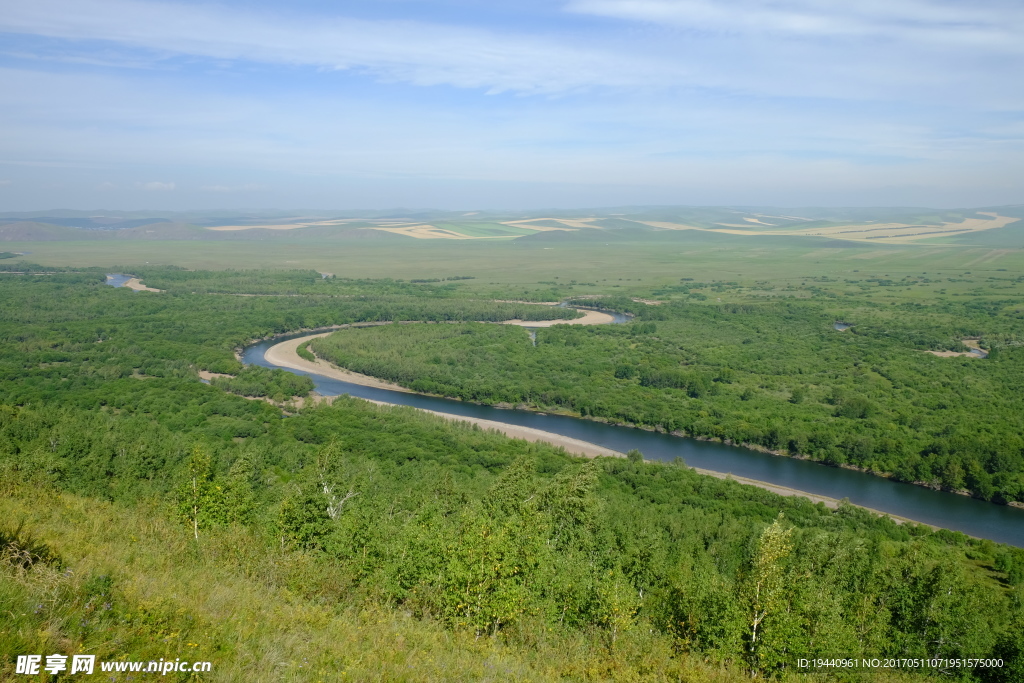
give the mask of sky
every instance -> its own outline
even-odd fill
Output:
[[[1024,202],[1024,4],[1017,0],[530,0],[225,1],[71,0],[0,0],[0,212],[72,208],[185,210],[223,208],[371,209],[375,208],[520,209],[665,204],[709,205],[974,207]]]

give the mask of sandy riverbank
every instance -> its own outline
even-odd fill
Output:
[[[299,356],[297,350],[300,345],[311,339],[327,336],[333,332],[323,332],[285,341],[270,347],[265,353],[265,357],[268,362],[283,367],[315,373],[328,377],[355,384],[404,392],[413,393],[408,389],[400,386],[377,378],[346,370],[320,359],[311,362]]]
[[[165,290],[156,290],[151,287],[147,287],[137,278],[133,278],[124,285],[129,289],[138,292],[162,292]]]
[[[139,278],[133,277],[126,281],[123,286],[136,291],[163,292],[164,291],[143,285]]]
[[[462,422],[477,425],[484,429],[493,429],[511,438],[521,439],[532,442],[541,442],[562,448],[571,453],[588,457],[606,456],[611,457],[626,457],[622,453],[588,442],[541,430],[484,419],[451,414],[425,409],[415,408],[424,412],[429,413],[453,422]],[[390,403],[369,399],[362,399],[378,405],[389,407],[405,407]]]
[[[741,484],[755,486],[783,496],[798,497],[805,497],[813,503],[822,503],[830,509],[837,509],[841,502],[840,500],[795,489],[735,475],[699,468],[690,468],[700,474],[722,479],[732,479]],[[939,529],[940,527],[920,522],[889,513],[850,503],[855,507],[859,507],[881,516],[886,516],[899,524],[907,523],[918,524],[923,524],[933,529]]]
[[[573,319],[545,320],[541,321],[525,321],[517,319],[503,321],[502,324],[508,324],[534,328],[549,327],[562,324],[575,325],[594,325],[615,323],[615,319],[613,315],[599,311],[593,310],[583,310],[584,316],[579,318]]]
[[[309,361],[298,355],[298,347],[309,339],[326,336],[332,332],[325,332],[306,336],[277,344],[269,348],[265,354],[266,360],[275,365],[308,372],[313,372],[324,376],[360,385],[411,393],[409,389],[372,377],[340,368],[320,359]],[[449,414],[428,410],[423,411],[454,421],[476,424],[485,429],[494,429],[512,438],[518,438],[533,442],[544,442],[565,448],[569,452],[589,457],[602,456],[623,457],[619,452],[580,440],[532,428],[507,424],[495,421]],[[391,406],[396,404],[370,400],[379,405]],[[335,397],[323,397],[319,400],[330,401]]]
[[[409,389],[369,376],[345,370],[319,359],[314,362],[304,359],[298,355],[297,348],[308,339],[329,335],[331,331],[306,336],[276,344],[266,351],[265,357],[269,362],[280,366],[319,374],[355,384],[412,393]],[[494,429],[511,438],[518,438],[533,442],[542,442],[565,448],[568,452],[589,457],[603,456],[614,457],[626,457],[622,453],[588,442],[546,431],[479,418],[466,417],[428,410],[424,411],[452,421],[476,424],[485,429]],[[783,496],[808,498],[812,503],[822,503],[832,509],[838,508],[840,500],[749,478],[698,468],[691,468],[700,474],[723,479],[732,479],[741,484],[758,487]],[[876,514],[888,516],[898,523],[918,522],[869,508],[864,508]],[[397,406],[395,404],[367,399],[363,399],[382,406]],[[320,401],[332,402],[336,397],[319,397]]]

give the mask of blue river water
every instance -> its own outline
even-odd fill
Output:
[[[745,448],[627,427],[610,425],[573,417],[491,407],[454,400],[363,386],[297,370],[282,368],[294,373],[311,377],[318,393],[327,396],[346,395],[534,428],[582,440],[622,452],[637,448],[650,460],[672,461],[679,456],[690,466],[736,475],[838,499],[847,498],[852,503],[973,536],[1024,547],[1024,509],[999,505],[954,494],[897,482],[860,472],[827,466],[808,461],[770,455]],[[265,359],[266,349],[279,342],[311,334],[304,332],[260,342],[245,349],[242,355],[244,363],[277,368]]]
[[[775,456],[744,448],[570,417],[486,406],[454,400],[363,386],[289,368],[281,368],[290,372],[311,377],[318,393],[325,396],[348,395],[455,415],[473,417],[538,429],[589,442],[621,452],[636,448],[648,459],[667,461],[682,457],[688,465],[766,482],[837,499],[845,498],[855,504],[977,537],[1024,547],[1024,509],[998,505],[954,494],[896,482],[856,471],[830,467],[804,460]],[[246,348],[242,355],[243,363],[278,368],[265,359],[265,353],[273,344],[311,334],[304,332],[263,341]],[[107,274],[107,285],[123,287],[132,275]],[[627,322],[628,316],[614,313],[614,323]],[[851,325],[835,322],[835,329],[842,331]],[[525,327],[535,344],[535,328]]]
[[[107,274],[106,284],[115,287],[123,287],[133,277],[132,275],[118,274]]]

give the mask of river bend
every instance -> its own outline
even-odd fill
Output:
[[[537,429],[588,442],[620,452],[639,449],[646,459],[670,462],[680,456],[690,466],[739,476],[835,499],[847,498],[854,504],[928,524],[1024,548],[1024,509],[999,505],[950,493],[897,482],[853,470],[825,466],[811,461],[775,456],[745,448],[627,427],[609,425],[579,418],[473,404],[461,401],[359,385],[300,370],[281,368],[293,373],[311,377],[319,394],[326,396],[348,395],[394,404],[415,407],[452,415],[478,418]],[[263,341],[248,347],[242,353],[242,362],[266,367],[281,367],[266,361],[265,352],[276,343],[316,333],[304,332]]]

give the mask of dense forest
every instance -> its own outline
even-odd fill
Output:
[[[797,659],[819,657],[996,658],[1002,667],[908,666],[897,672],[826,672],[825,679],[1016,681],[1024,675],[1024,550],[894,521],[844,504],[837,510],[694,473],[683,464],[644,463],[641,458],[580,460],[552,447],[520,441],[404,408],[387,409],[346,397],[289,414],[267,402],[242,398],[307,391],[309,386],[271,371],[241,369],[232,352],[239,345],[280,331],[380,318],[384,310],[427,321],[454,311],[497,319],[507,305],[464,301],[457,295],[438,298],[361,294],[350,301],[303,296],[238,297],[229,294],[139,293],[107,287],[96,273],[62,273],[5,279],[0,307],[0,520],[0,603],[4,611],[0,652],[7,665],[24,652],[76,651],[111,657],[211,659],[217,680],[252,680],[264,665],[280,667],[281,680],[318,680],[350,670],[355,678],[444,678],[518,680],[728,680],[800,676]],[[643,361],[687,324],[688,306],[628,326],[540,331],[536,349],[522,330],[484,324],[387,326],[347,331],[331,339],[374,339],[382,353],[402,352],[429,367],[457,354],[470,369],[483,367],[472,349],[493,348],[515,378],[514,354],[577,349],[553,380],[566,384],[610,350],[611,379],[635,384],[635,391],[686,392],[642,383]],[[385,659],[409,639],[431,654],[398,665]],[[871,334],[834,336],[864,354],[881,354]],[[729,383],[709,378],[709,398],[735,391],[746,379],[740,366]],[[702,342],[714,348],[712,331],[734,315],[711,307]],[[771,311],[748,312],[771,340]],[[235,374],[203,384],[198,369]],[[815,405],[820,388],[811,386],[805,399],[785,406]],[[377,634],[372,655],[358,649],[368,631]],[[983,362],[935,358],[968,371]],[[824,402],[828,420],[873,419],[832,416],[838,405]],[[614,377],[618,367],[641,367],[629,377]]]
[[[1002,304],[878,304],[871,302],[794,301],[739,304],[682,301],[656,306],[613,299],[604,303],[634,312],[632,324],[584,328],[563,326],[538,330],[535,346],[522,330],[475,324],[344,330],[310,344],[312,352],[343,367],[390,380],[420,391],[488,403],[504,403],[661,428],[673,432],[750,444],[838,465],[849,466],[1001,502],[1024,500],[1024,324],[1014,316],[1001,315]],[[968,352],[963,339],[975,338],[988,349],[988,358],[937,357],[926,350]],[[853,325],[843,332],[834,328],[835,320]]]

